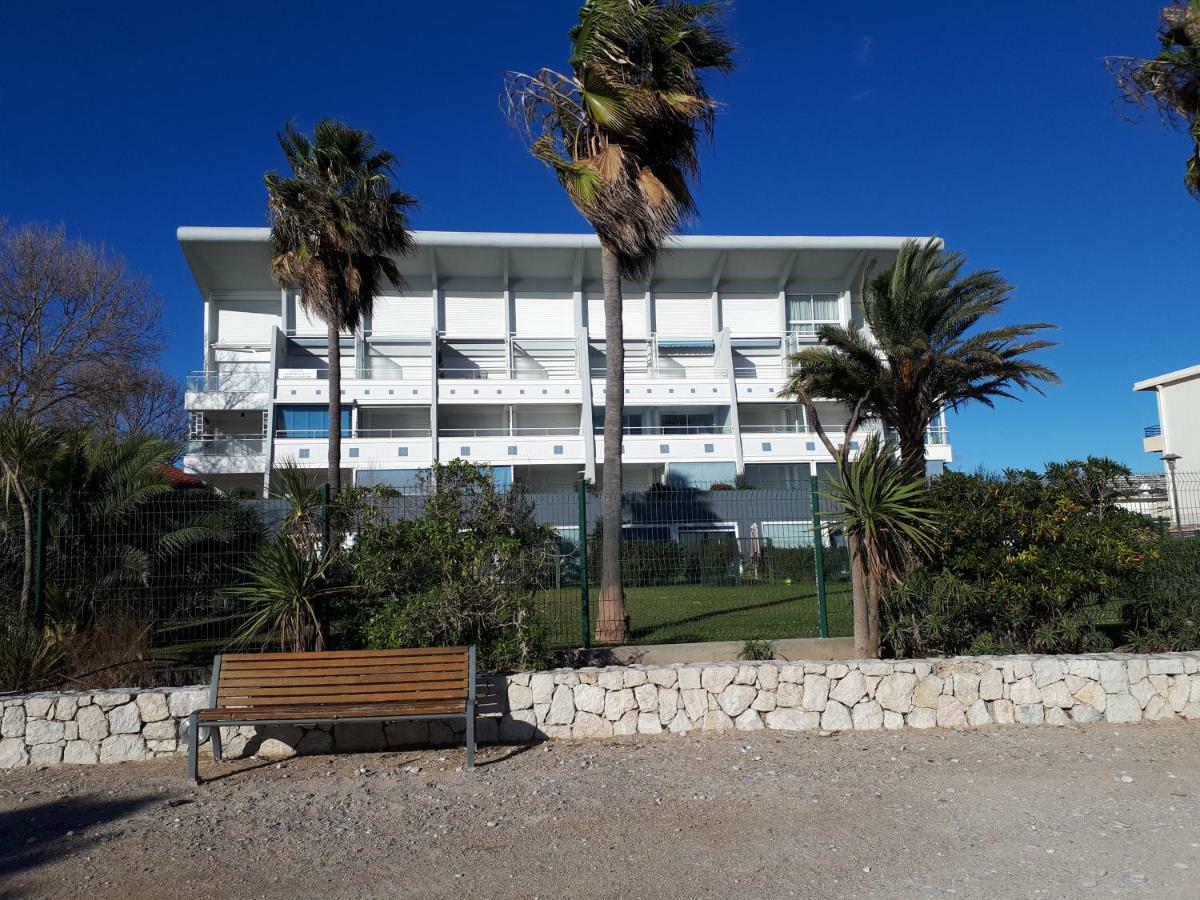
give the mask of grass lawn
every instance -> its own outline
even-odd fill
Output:
[[[626,588],[633,643],[652,643],[816,637],[820,635],[815,584],[809,580],[791,583],[747,581],[740,585],[676,585]],[[555,644],[567,646],[580,644],[579,596],[576,589],[563,589],[547,595],[546,606]],[[842,636],[852,634],[852,612],[850,586],[838,580],[827,583],[827,602],[830,636]],[[594,621],[598,585],[591,588]]]

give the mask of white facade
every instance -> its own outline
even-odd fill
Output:
[[[343,466],[357,484],[408,484],[432,461],[459,457],[496,467],[498,479],[519,479],[535,490],[565,489],[581,477],[596,481],[604,392],[605,340],[599,246],[593,236],[428,232],[417,234],[420,251],[400,263],[407,285],[380,298],[358,334],[343,334],[335,359],[343,370]],[[903,239],[870,237],[705,237],[680,237],[663,253],[647,282],[624,285],[627,425],[622,452],[630,489],[665,480],[700,485],[732,483],[742,474],[754,486],[789,487],[830,459],[795,403],[780,399],[790,354],[813,341],[821,323],[861,324],[854,291],[867,267],[889,265]],[[324,324],[309,319],[296,296],[271,284],[266,228],[180,228],[178,236],[204,302],[203,370],[190,376],[186,401],[193,427],[183,466],[219,487],[263,488],[265,473],[285,459],[325,469],[329,356]],[[952,459],[944,422],[931,429],[928,456],[935,463]],[[837,442],[847,414],[832,403],[821,405],[822,422]]]
[[[1200,365],[1198,365],[1134,383],[1134,391],[1154,392],[1157,400],[1158,425],[1145,428],[1143,443],[1145,452],[1161,454],[1168,483],[1168,500],[1171,511],[1171,521],[1178,528],[1194,528],[1200,525],[1200,509],[1179,500],[1180,486],[1177,473],[1200,473]]]

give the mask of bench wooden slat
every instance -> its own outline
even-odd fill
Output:
[[[329,669],[353,671],[372,668],[391,668],[407,671],[435,670],[450,667],[464,667],[463,661],[459,658],[446,656],[418,661],[387,660],[371,661],[301,661],[297,663],[273,662],[230,664],[228,668],[229,675],[255,671],[289,673],[294,672],[301,673],[313,669]]]
[[[346,705],[308,706],[269,706],[241,709],[202,710],[197,717],[200,722],[272,720],[282,720],[299,722],[320,721],[330,721],[346,718],[393,718],[400,719],[415,715],[462,715],[464,711],[462,704],[428,703],[393,704],[378,703],[362,706]]]
[[[218,705],[225,705],[235,700],[239,706],[246,699],[281,697],[302,698],[320,698],[322,702],[327,702],[327,698],[345,697],[356,701],[362,695],[386,694],[391,695],[434,695],[467,699],[467,683],[464,679],[457,682],[429,683],[410,685],[339,685],[315,688],[285,686],[248,689],[233,689],[218,693]]]
[[[357,673],[339,676],[324,675],[305,677],[253,677],[220,679],[220,693],[229,690],[245,690],[283,686],[320,688],[342,685],[363,685],[367,684],[400,686],[415,684],[439,684],[451,682],[466,682],[467,674],[464,668],[454,671],[422,674]]]
[[[411,658],[433,656],[449,656],[460,657],[467,652],[467,647],[440,647],[438,648],[418,648],[371,650],[328,651],[297,653],[284,652],[227,654],[223,656],[223,664],[245,661],[278,661],[297,662],[309,660],[329,661],[343,659],[384,658],[391,657]]]

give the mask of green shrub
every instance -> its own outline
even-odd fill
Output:
[[[738,658],[744,661],[762,661],[774,659],[776,655],[776,650],[773,642],[761,639],[753,639],[745,641]]]
[[[1008,471],[1001,477],[947,473],[935,481],[931,500],[941,511],[943,524],[926,570],[892,592],[882,611],[884,637],[895,655],[1002,652],[1081,652],[1107,649],[1112,643],[1100,630],[1111,601],[1154,553],[1160,535],[1143,516],[1115,507],[1111,497],[1080,490],[1079,470],[1090,471],[1106,461],[1091,461],[1048,468],[1046,476],[1024,471]]]
[[[1200,539],[1164,537],[1139,570],[1127,579],[1124,587],[1121,617],[1127,640],[1134,649],[1145,652],[1200,649]]]
[[[54,686],[61,666],[62,656],[57,647],[40,633],[32,629],[17,627],[0,635],[0,692],[13,691],[25,691]]]
[[[536,593],[557,566],[557,533],[534,520],[532,506],[521,489],[499,492],[486,469],[458,461],[434,467],[422,516],[413,520],[369,523],[358,536],[351,561],[362,599],[372,607],[364,627],[367,644],[377,648],[476,644],[482,668],[504,670],[543,666],[549,659],[545,629],[536,612]]]

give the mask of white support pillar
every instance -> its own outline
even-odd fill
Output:
[[[581,387],[580,434],[584,450],[584,478],[591,483],[596,483],[596,449],[593,422],[593,400],[590,363],[590,345],[588,335],[588,311],[582,283],[584,249],[576,249],[572,273],[573,311],[576,339],[577,371]]]
[[[431,377],[430,410],[431,462],[436,463],[440,458],[440,446],[438,430],[439,366],[440,334],[444,325],[444,307],[441,286],[438,273],[436,252],[432,248],[428,249],[432,284],[432,295],[434,323],[431,330],[430,345],[430,369]]]

